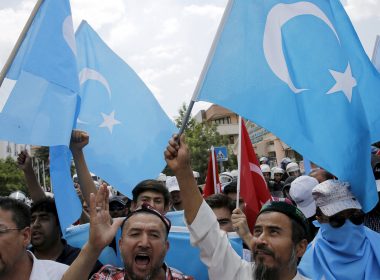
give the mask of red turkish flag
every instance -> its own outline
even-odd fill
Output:
[[[258,214],[262,206],[271,196],[266,184],[266,182],[262,174],[259,163],[253,148],[249,135],[245,126],[244,121],[242,121],[240,138],[241,144],[241,148],[240,155],[241,159],[240,168],[240,195],[244,200],[246,204],[245,208],[245,212],[250,230],[252,231],[254,225]]]
[[[217,193],[221,193],[221,185],[219,181],[218,167],[217,166],[216,157],[214,149],[212,148],[210,152],[210,154],[208,164],[207,174],[205,186],[203,192],[203,197],[205,198],[213,194]],[[214,163],[213,165],[213,161],[212,154],[214,154]],[[215,180],[215,185],[214,183]]]

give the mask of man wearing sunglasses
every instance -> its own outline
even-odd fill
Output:
[[[380,234],[373,231],[363,225],[364,217],[360,204],[351,192],[348,183],[336,180],[328,180],[319,184],[311,191],[317,207],[316,213],[317,223],[320,228],[318,233],[313,241],[309,246],[299,266],[300,271],[305,275],[313,279],[380,279]]]

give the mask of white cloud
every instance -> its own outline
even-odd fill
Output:
[[[345,0],[343,3],[346,10],[352,20],[355,21],[367,20],[373,18],[380,18],[380,13],[379,15],[380,7],[380,1],[376,0]]]
[[[169,116],[175,116],[181,104],[189,102],[204,64],[226,4],[228,0],[114,0],[110,1],[98,0],[71,0],[74,23],[77,27],[82,19],[86,19],[112,49],[134,69],[153,92]],[[0,25],[3,31],[0,40],[0,65],[4,64],[5,60],[18,36],[36,0],[1,0],[0,11]],[[380,34],[380,0],[341,0],[350,16],[367,52],[371,55],[376,34]],[[201,108],[205,108],[208,103],[198,102],[194,109],[194,114]]]

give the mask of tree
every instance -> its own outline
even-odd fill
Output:
[[[227,146],[229,142],[227,137],[221,135],[217,132],[217,128],[215,124],[197,123],[190,115],[190,119],[185,129],[186,140],[190,148],[192,163],[192,168],[200,173],[200,177],[199,182],[204,182],[207,171],[208,160],[211,146]],[[179,110],[179,116],[175,119],[176,125],[179,129],[181,127],[187,108],[186,104],[183,104]],[[229,161],[223,163],[224,167],[232,169],[236,168],[236,156],[232,154],[231,148],[228,154]],[[168,175],[173,175],[167,168],[163,172]]]
[[[28,192],[26,187],[26,183],[24,177],[23,172],[19,169],[16,161],[9,157],[6,159],[0,159],[0,196],[9,196],[13,191],[20,190],[27,194]]]

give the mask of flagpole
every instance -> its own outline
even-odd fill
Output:
[[[239,208],[240,188],[240,184],[241,170],[241,151],[242,133],[242,119],[240,115],[239,117],[239,133],[238,152],[238,170],[237,185],[237,189],[236,204],[236,208]]]
[[[217,190],[216,179],[215,160],[215,157],[214,148],[215,147],[211,146],[211,150],[212,156],[211,154],[212,160],[212,166],[213,176],[214,188],[214,192],[215,194],[219,193],[218,188]]]
[[[224,27],[226,20],[232,8],[234,0],[229,0],[227,4],[220,23],[216,34],[212,43],[212,45],[207,57],[206,60],[205,64],[203,68],[195,89],[191,100],[179,131],[179,136],[183,133],[189,120],[190,115],[195,102],[197,101],[201,86],[202,86],[205,78],[205,76],[208,70],[215,52],[216,47],[219,41],[220,36]]]
[[[31,13],[15,45],[12,50],[12,51],[0,73],[0,88],[2,84],[9,69],[12,64],[21,45],[26,36],[26,35],[32,24],[32,23],[44,0],[38,0]]]
[[[375,58],[377,57],[379,49],[380,41],[380,36],[378,35],[377,35],[374,48],[371,61],[373,63],[375,62]]]

